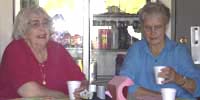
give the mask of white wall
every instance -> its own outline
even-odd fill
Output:
[[[12,27],[13,19],[13,8],[12,3],[13,5],[13,0],[0,0],[0,61],[1,63],[1,58],[4,50],[8,43],[10,42],[11,38]]]

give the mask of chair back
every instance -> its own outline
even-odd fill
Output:
[[[127,98],[127,96],[128,92],[127,87],[133,85],[133,81],[129,78],[124,76],[114,76],[108,83],[108,90],[110,93],[112,97],[112,100],[126,100]]]

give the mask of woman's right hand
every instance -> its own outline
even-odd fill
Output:
[[[86,80],[84,80],[81,82],[81,86],[75,90],[74,94],[76,99],[77,100],[81,100],[80,92],[81,92],[88,88],[89,84],[90,83]]]

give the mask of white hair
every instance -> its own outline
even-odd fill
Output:
[[[29,7],[21,9],[17,16],[16,17],[14,24],[12,35],[13,39],[18,39],[23,38],[24,34],[26,34],[27,31],[30,27],[31,26],[27,24],[30,22],[30,21],[33,14],[40,16],[45,16],[48,20],[50,24],[48,28],[50,32],[54,31],[52,29],[52,20],[50,16],[46,13],[44,9],[38,6],[32,6],[34,7]]]

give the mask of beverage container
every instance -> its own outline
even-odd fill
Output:
[[[119,36],[119,34],[118,29],[115,23],[112,27],[111,32],[112,30],[112,39],[111,48],[114,49],[118,49],[119,45],[118,47],[119,42],[118,44]]]
[[[74,48],[76,43],[76,37],[72,35],[70,39],[70,44],[72,48]]]
[[[109,29],[100,29],[98,30],[99,34],[99,45],[100,49],[110,49],[111,47],[111,38],[112,40],[111,36],[112,38],[111,34],[111,30]]]
[[[83,70],[83,60],[80,58],[79,57],[76,61],[76,62],[79,66],[82,73]]]
[[[95,98],[97,94],[96,95],[97,88],[95,84],[90,84],[89,87],[89,92],[93,93],[93,97],[92,100],[95,100]]]
[[[74,37],[74,46],[77,48],[81,48],[82,46],[82,36],[78,34],[75,34]]]
[[[89,87],[89,92],[96,92],[96,85],[94,84],[90,84]]]
[[[97,87],[97,97],[100,99],[104,99],[105,100],[105,87],[100,85],[98,86]]]
[[[117,54],[116,61],[116,65],[115,74],[118,75],[119,75],[120,70],[125,57],[125,54]]]
[[[166,66],[155,66],[154,69],[154,71],[156,83],[162,85],[160,84],[164,84],[161,82],[165,80],[165,79],[161,77],[159,77],[159,74],[163,68],[166,68]]]
[[[67,81],[68,91],[69,95],[69,99],[71,100],[75,100],[75,96],[74,95],[75,89],[79,88],[81,84],[81,82],[79,81]]]
[[[176,94],[176,89],[172,88],[161,88],[161,90],[162,100],[175,100]]]
[[[97,62],[94,58],[91,62],[91,64],[89,70],[89,82],[92,83],[96,80],[97,76]]]
[[[131,37],[128,32],[127,27],[128,27],[126,23],[121,21],[119,21],[118,32],[119,30],[119,43],[118,41],[119,45],[119,49],[128,49],[131,44]]]
[[[69,48],[71,45],[71,37],[70,33],[66,33],[63,37],[63,42],[65,43],[63,43],[65,48]]]

